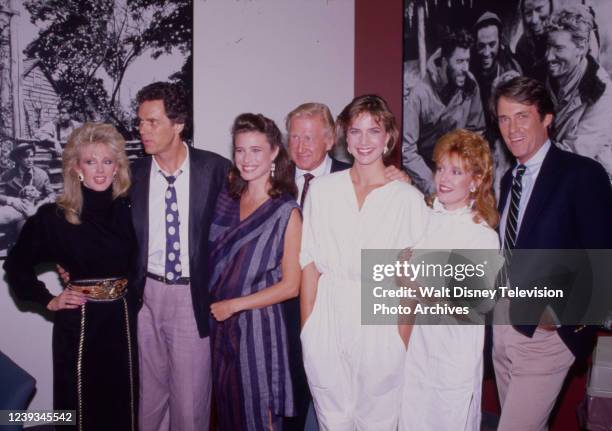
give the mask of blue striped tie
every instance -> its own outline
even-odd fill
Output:
[[[504,239],[504,250],[503,250],[505,262],[500,272],[500,276],[498,279],[498,286],[505,285],[509,280],[509,276],[508,271],[512,255],[512,251],[515,247],[517,237],[518,225],[519,208],[522,191],[522,178],[526,170],[526,166],[521,164],[517,168],[516,174],[512,182],[510,205],[507,216]]]

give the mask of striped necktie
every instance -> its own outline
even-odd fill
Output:
[[[303,175],[304,179],[304,185],[300,201],[300,207],[302,207],[303,208],[305,200],[306,195],[308,191],[310,182],[314,177],[314,175],[310,173],[307,173]]]
[[[521,164],[517,168],[516,174],[514,177],[511,189],[510,205],[507,216],[504,237],[504,246],[503,250],[505,262],[500,272],[500,276],[498,279],[498,286],[505,285],[509,281],[509,277],[508,271],[512,255],[512,251],[515,247],[518,230],[518,226],[519,208],[522,191],[522,178],[526,170],[526,166]]]

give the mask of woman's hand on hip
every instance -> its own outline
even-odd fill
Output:
[[[47,309],[52,311],[56,311],[64,309],[75,309],[88,302],[84,294],[80,292],[73,291],[69,289],[64,289],[62,293],[52,299],[47,305]]]

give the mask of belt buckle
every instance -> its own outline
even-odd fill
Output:
[[[166,285],[172,285],[174,284],[171,280],[167,278],[166,274],[165,270],[162,276],[157,276],[159,280],[159,281],[163,282]]]
[[[108,297],[113,299],[117,297],[118,295],[117,288],[118,287],[114,285],[114,281],[112,280],[104,280],[100,283],[100,287],[104,290],[108,292]]]

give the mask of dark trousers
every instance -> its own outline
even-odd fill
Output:
[[[287,329],[287,334],[289,342],[289,361],[294,391],[294,397],[297,414],[297,416],[288,418],[284,418],[283,431],[303,431],[305,426],[309,406],[312,399],[309,389],[303,364],[301,343],[300,338],[300,319],[299,298],[294,298],[283,303],[283,307]]]

